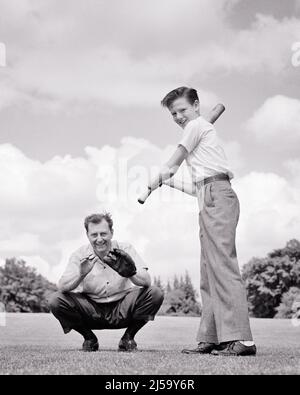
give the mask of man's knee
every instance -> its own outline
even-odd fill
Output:
[[[62,292],[58,291],[56,292],[55,292],[48,297],[48,305],[51,312],[55,312],[59,310],[61,306],[62,302],[65,298],[65,296]]]
[[[150,286],[149,289],[149,291],[151,295],[152,303],[159,306],[163,303],[164,298],[164,294],[162,290],[159,287],[155,286]]]

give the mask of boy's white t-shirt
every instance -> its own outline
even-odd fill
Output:
[[[204,179],[217,174],[224,173],[228,175],[231,180],[233,178],[233,174],[229,166],[225,153],[217,136],[216,131],[213,125],[207,121],[201,116],[189,122],[184,129],[182,138],[179,144],[186,148],[189,154],[186,159],[187,164],[192,177],[192,181],[196,183]]]

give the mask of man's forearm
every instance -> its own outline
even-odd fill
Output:
[[[134,285],[146,287],[149,287],[151,284],[151,278],[149,274],[145,269],[144,271],[140,271],[135,274],[134,276],[130,277],[130,279]]]

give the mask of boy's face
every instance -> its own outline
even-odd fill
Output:
[[[184,128],[187,124],[190,121],[199,117],[200,113],[200,109],[199,102],[195,100],[194,104],[190,104],[188,100],[184,97],[182,97],[177,99],[170,105],[169,110],[172,116],[173,116],[173,120],[181,127]]]

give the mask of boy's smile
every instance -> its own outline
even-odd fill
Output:
[[[173,116],[173,120],[181,127],[184,128],[187,124],[189,122],[194,119],[198,118],[200,114],[200,109],[199,102],[196,100],[192,105],[185,97],[181,97],[177,99],[170,105],[169,110],[172,116]]]

